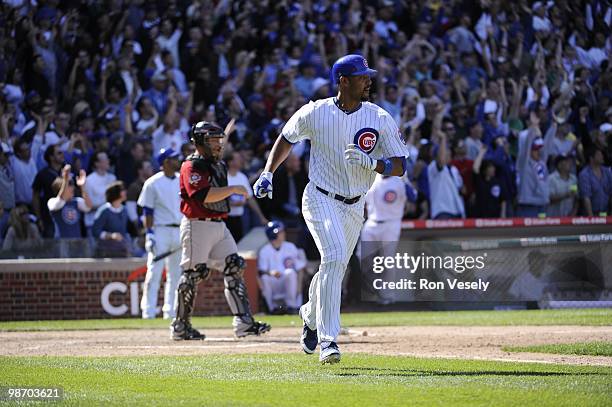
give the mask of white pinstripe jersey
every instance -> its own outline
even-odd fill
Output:
[[[373,183],[376,173],[359,166],[349,166],[344,159],[344,152],[349,144],[356,144],[373,159],[408,156],[408,150],[401,140],[398,126],[388,112],[373,103],[364,102],[354,111],[346,113],[337,106],[335,98],[328,98],[306,104],[297,111],[285,125],[281,135],[292,144],[305,139],[310,139],[311,145],[309,176],[312,183],[326,190],[349,198],[365,194]]]
[[[375,221],[387,221],[392,220],[401,221],[404,213],[404,209],[406,201],[406,185],[400,177],[384,177],[378,174],[371,188],[365,196],[365,201],[367,205],[368,219]]]

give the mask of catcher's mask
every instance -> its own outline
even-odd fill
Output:
[[[195,145],[203,148],[205,157],[214,161],[220,160],[223,153],[223,140],[225,136],[224,131],[222,128],[212,123],[205,121],[200,121],[193,125],[191,129],[191,142]]]

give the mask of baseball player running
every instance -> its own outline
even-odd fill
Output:
[[[158,156],[158,161],[161,171],[146,180],[136,203],[143,209],[146,232],[145,248],[148,252],[147,263],[147,272],[144,284],[141,305],[143,319],[155,318],[157,311],[157,299],[164,263],[166,267],[166,281],[164,295],[164,304],[162,308],[164,319],[174,318],[176,314],[175,309],[175,298],[178,282],[181,275],[180,266],[181,255],[179,251],[180,247],[179,226],[181,220],[178,171],[179,167],[179,153],[171,149],[160,149]],[[165,259],[154,261],[154,256],[169,253]]]
[[[191,140],[197,151],[185,159],[180,170],[180,209],[184,215],[180,225],[180,236],[182,248],[181,266],[183,270],[178,287],[176,316],[171,325],[171,337],[176,340],[202,340],[205,336],[192,327],[190,321],[199,282],[206,279],[212,269],[221,269],[224,275],[225,295],[234,318],[233,325],[236,336],[258,335],[271,330],[268,324],[254,320],[251,314],[246,288],[242,275],[246,267],[246,261],[237,254],[236,243],[223,221],[229,211],[229,196],[236,193],[248,198],[248,191],[242,186],[227,186],[227,168],[224,162],[220,160],[226,138],[223,129],[209,122],[201,121],[191,127]]]
[[[384,109],[367,101],[371,83],[371,77],[377,73],[368,67],[366,59],[359,55],[347,55],[337,60],[332,67],[332,79],[338,87],[337,96],[308,103],[298,110],[286,124],[271,151],[264,169],[254,186],[255,197],[273,197],[273,173],[289,154],[292,144],[307,138],[311,144],[309,175],[310,181],[305,190],[302,202],[303,216],[321,255],[321,264],[311,283],[309,290],[310,301],[300,308],[300,314],[304,322],[301,344],[304,351],[309,354],[314,353],[317,343],[321,345],[319,360],[323,363],[334,363],[340,361],[340,353],[336,341],[340,328],[340,308],[342,279],[350,257],[355,247],[363,223],[364,195],[373,183],[376,173],[399,176],[405,172],[407,153],[395,121]]]

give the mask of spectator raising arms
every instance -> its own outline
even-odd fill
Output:
[[[450,165],[450,157],[445,133],[440,130],[442,113],[441,106],[438,106],[433,125],[433,130],[432,134],[439,137],[439,142],[437,154],[434,160],[427,166],[427,173],[429,184],[431,215],[433,219],[465,218],[465,214],[464,203],[460,194],[460,189],[464,186],[460,173],[455,167]]]
[[[89,212],[92,208],[92,204],[85,187],[86,181],[86,174],[84,170],[81,170],[76,180],[76,186],[79,187],[82,197],[75,197],[75,183],[70,178],[71,165],[65,165],[62,170],[62,176],[57,178],[52,185],[53,190],[58,194],[49,200],[47,204],[49,210],[55,226],[55,237],[64,238],[82,238],[81,225],[82,214]]]
[[[52,239],[57,233],[46,203],[58,193],[51,187],[66,162],[74,175],[88,171],[86,188],[95,209],[84,215],[89,235],[97,208],[105,204],[105,188],[117,179],[138,190],[161,148],[178,151],[187,145],[188,125],[204,119],[223,127],[235,119],[235,130],[228,134],[228,151],[239,151],[245,162],[238,171],[250,179],[257,176],[284,124],[301,105],[330,95],[329,68],[340,55],[362,53],[379,72],[367,98],[378,101],[396,120],[410,154],[406,177],[418,185],[418,212],[408,215],[424,219],[440,216],[493,216],[503,212],[496,199],[476,202],[476,180],[483,181],[492,170],[499,181],[507,216],[538,216],[574,213],[597,216],[611,213],[609,175],[612,162],[612,66],[611,5],[604,1],[419,1],[261,2],[246,0],[241,2],[188,0],[176,2],[124,1],[98,2],[0,1],[0,140],[10,163],[2,163],[4,190],[14,189],[14,204],[9,191],[3,195],[7,222],[9,209],[22,202],[30,206],[42,236]],[[310,144],[303,141],[291,150],[296,154],[278,174],[276,199],[261,208],[267,219],[282,218],[289,229],[304,229],[298,205],[307,176]],[[246,202],[235,201],[230,219],[236,236],[258,223],[241,217]],[[477,176],[472,170],[483,145],[487,147]],[[138,227],[133,192],[130,196],[130,219]],[[571,201],[573,191],[573,175],[578,179],[577,209]],[[447,154],[453,146],[453,163],[441,163],[440,154]],[[443,137],[433,126],[441,118]],[[567,157],[555,167],[559,156]]]
[[[519,140],[519,154],[517,162],[517,170],[520,182],[519,189],[517,215],[525,217],[535,217],[545,215],[549,199],[548,170],[546,164],[546,155],[543,150],[544,144],[539,127],[539,117],[532,111],[530,118],[530,125],[523,141]]]

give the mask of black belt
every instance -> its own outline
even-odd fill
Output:
[[[157,227],[167,227],[178,228],[181,226],[178,224],[167,224],[165,225],[157,225]]]
[[[197,218],[197,220],[202,221],[222,222],[223,222],[223,219],[221,218]]]
[[[316,185],[316,189],[322,193],[335,199],[346,204],[350,205],[355,203],[359,201],[361,197],[362,196],[359,196],[351,198],[347,198],[337,194],[332,193],[321,188],[317,186]]]

